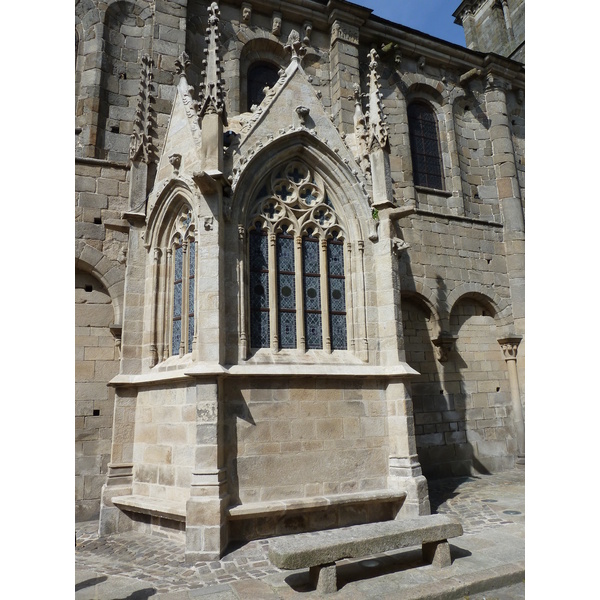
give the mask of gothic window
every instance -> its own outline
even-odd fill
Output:
[[[267,62],[256,62],[249,68],[247,78],[247,110],[250,111],[253,105],[259,105],[265,97],[264,88],[271,87],[276,83],[279,78],[279,67]]]
[[[292,161],[283,168],[273,173],[254,201],[248,228],[250,344],[251,348],[346,350],[347,346],[346,313],[346,286],[344,260],[344,233],[321,181],[315,178],[308,167],[300,161]]]
[[[422,102],[413,102],[408,107],[408,116],[409,132],[413,169],[413,176],[415,185],[438,189],[444,189],[442,174],[442,166],[436,115],[430,106]]]
[[[168,236],[164,238],[164,246],[156,248],[155,257],[157,264],[157,299],[155,332],[153,350],[157,361],[163,360],[171,356],[182,356],[192,351],[195,325],[195,279],[197,244],[195,238],[195,228],[191,208],[185,204],[177,212],[177,217],[167,231]]]

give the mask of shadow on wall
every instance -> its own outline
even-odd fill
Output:
[[[510,392],[506,369],[497,340],[495,313],[492,302],[474,295],[461,297],[451,308],[447,304],[447,285],[441,276],[436,278],[435,305],[431,305],[415,288],[408,254],[402,258],[403,291],[402,308],[406,361],[421,374],[411,385],[414,410],[417,449],[424,475],[429,478],[441,478],[479,475],[511,468],[514,457],[514,433],[511,428]]]

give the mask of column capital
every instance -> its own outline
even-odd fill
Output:
[[[503,352],[504,358],[506,361],[511,360],[516,360],[518,351],[518,347],[522,339],[522,336],[508,336],[510,337],[501,338],[497,340],[500,345]]]
[[[436,349],[436,356],[439,362],[447,362],[449,353],[457,339],[457,336],[452,335],[447,332],[441,332],[437,338],[432,341]]]

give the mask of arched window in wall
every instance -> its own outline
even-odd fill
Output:
[[[409,134],[413,168],[413,177],[415,185],[443,190],[442,164],[436,114],[432,108],[426,103],[417,101],[409,104],[408,111]]]
[[[261,61],[252,64],[248,70],[247,79],[247,105],[246,110],[250,111],[253,105],[259,105],[265,97],[264,88],[271,87],[276,83],[279,78],[279,67],[269,62]]]
[[[176,217],[166,230],[162,247],[157,247],[154,254],[157,268],[156,279],[155,331],[153,347],[153,355],[155,352],[155,363],[177,355],[182,356],[191,352],[195,333],[195,278],[197,252],[196,231],[192,210],[187,204],[182,204],[176,213]]]
[[[310,350],[323,349],[327,351],[347,349],[346,298],[346,285],[344,251],[344,232],[325,190],[325,186],[302,161],[292,161],[283,168],[273,173],[255,200],[248,227],[250,346],[255,349],[261,348]]]
[[[183,355],[191,352],[194,333],[194,303],[195,295],[194,291],[196,255],[195,228],[193,224],[191,209],[185,205],[180,211],[175,226],[170,245],[168,249],[174,256],[172,274],[172,288],[171,335],[171,355]]]

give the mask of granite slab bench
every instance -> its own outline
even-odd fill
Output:
[[[227,511],[230,519],[237,520],[252,517],[281,517],[291,513],[330,509],[335,506],[370,504],[392,502],[401,505],[407,495],[405,491],[387,490],[373,490],[371,491],[356,492],[341,494],[334,494],[319,496],[247,503],[229,507]]]
[[[348,558],[361,558],[406,547],[421,545],[424,561],[438,568],[449,566],[451,562],[450,548],[447,539],[462,535],[463,529],[459,521],[446,515],[436,514],[407,519],[357,525],[312,533],[295,534],[272,539],[269,543],[269,558],[274,565],[282,569],[294,569],[309,568],[311,581],[320,593],[331,593],[337,591],[336,561]]]
[[[179,501],[170,501],[165,499],[148,497],[139,495],[130,495],[128,496],[120,496],[112,498],[113,504],[123,510],[140,513],[181,522],[185,522],[186,518],[186,503]]]

